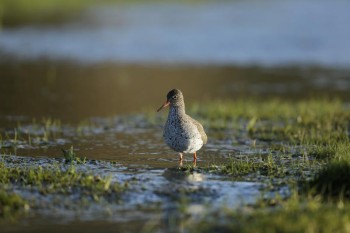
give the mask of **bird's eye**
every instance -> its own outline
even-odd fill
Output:
[[[177,95],[176,95],[171,98],[173,99],[177,99]]]

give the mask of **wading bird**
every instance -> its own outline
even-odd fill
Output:
[[[182,164],[183,156],[184,153],[194,153],[194,164],[196,164],[197,155],[196,153],[203,145],[207,143],[207,136],[204,130],[202,125],[197,121],[192,118],[185,113],[185,106],[184,99],[183,95],[181,91],[177,89],[172,89],[167,95],[167,99],[165,102],[157,111],[158,112],[162,109],[168,106],[170,107],[168,117],[166,123],[164,127],[164,131],[163,136],[166,143],[170,148],[179,153],[180,159],[180,164]]]

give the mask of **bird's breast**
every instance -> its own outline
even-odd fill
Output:
[[[203,141],[199,132],[196,126],[191,122],[181,118],[172,117],[168,117],[164,130],[163,136],[166,143],[169,147],[178,152],[189,153],[193,153],[200,149],[203,145]]]

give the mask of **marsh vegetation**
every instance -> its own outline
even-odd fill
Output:
[[[51,159],[30,159],[3,154],[1,163],[2,211],[3,220],[20,212],[25,216],[45,207],[39,202],[46,198],[64,200],[66,208],[57,202],[45,203],[51,208],[68,209],[91,208],[92,203],[102,206],[111,205],[119,206],[136,205],[138,209],[144,209],[162,215],[169,204],[175,208],[171,215],[160,216],[151,229],[176,229],[181,225],[190,232],[234,231],[253,232],[268,232],[272,231],[295,232],[308,228],[312,232],[347,231],[346,220],[349,216],[349,207],[350,187],[348,179],[350,169],[349,132],[350,110],[342,100],[329,98],[293,101],[274,98],[262,101],[252,99],[244,100],[207,102],[203,107],[196,103],[188,105],[188,111],[199,119],[206,127],[211,139],[206,149],[200,153],[199,162],[196,167],[189,161],[180,167],[176,167],[176,155],[162,155],[166,150],[159,138],[162,124],[165,115],[158,115],[152,112],[142,115],[130,115],[126,117],[104,118],[94,118],[76,125],[66,125],[58,120],[47,119],[39,123],[19,124],[16,128],[3,131],[1,144],[4,152],[12,150],[21,151],[34,151],[43,146],[49,151],[67,148],[61,155]],[[144,165],[151,166],[140,171],[127,162],[123,162],[123,155],[110,158],[106,161],[95,160],[96,156],[92,154],[85,154],[83,148],[87,145],[92,145],[96,137],[107,138],[114,134],[120,133],[120,126],[124,134],[128,132],[137,137],[138,149],[134,155],[135,161],[142,159]],[[247,182],[253,185],[247,190],[249,198],[231,195],[235,187],[225,187],[227,183],[235,185]],[[133,202],[128,196],[137,196],[142,199],[146,198],[144,191],[157,200],[148,200],[143,204]],[[143,155],[146,150],[156,159],[168,158],[164,162],[148,163]],[[201,217],[198,219],[192,209],[197,205],[201,206]],[[175,218],[172,226],[161,223],[163,218]],[[46,137],[44,144],[36,144],[30,141]],[[27,193],[35,193],[38,202],[32,202]],[[76,150],[68,146],[82,140],[86,143],[75,146]],[[139,141],[144,137],[151,138],[152,144]],[[150,179],[162,179],[157,181],[140,178],[147,172]],[[215,189],[216,185],[225,185],[222,191]],[[226,150],[222,150],[221,145],[226,144],[230,141]],[[227,201],[231,206],[223,205]],[[162,168],[166,163],[169,168]],[[9,195],[16,192],[16,196]],[[213,220],[219,217],[220,221]]]
[[[0,232],[5,232],[206,232],[350,232],[350,141],[350,86],[348,28],[344,22],[349,21],[349,3],[344,1],[321,1],[317,5],[312,1],[198,1],[194,4],[182,0],[165,3],[157,1],[134,1],[126,3],[118,0],[75,0],[69,1],[47,0],[0,0]],[[179,164],[177,154],[167,148],[162,139],[162,134],[166,113],[157,114],[155,110],[165,99],[164,93],[173,88],[180,88],[185,95],[187,112],[202,123],[209,137],[208,144],[198,152],[197,164],[192,164],[192,156],[185,156],[183,164]]]

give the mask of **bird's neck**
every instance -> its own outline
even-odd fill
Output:
[[[185,114],[185,106],[183,105],[181,106],[170,106],[169,112],[169,116],[170,114],[173,115],[180,115]]]

